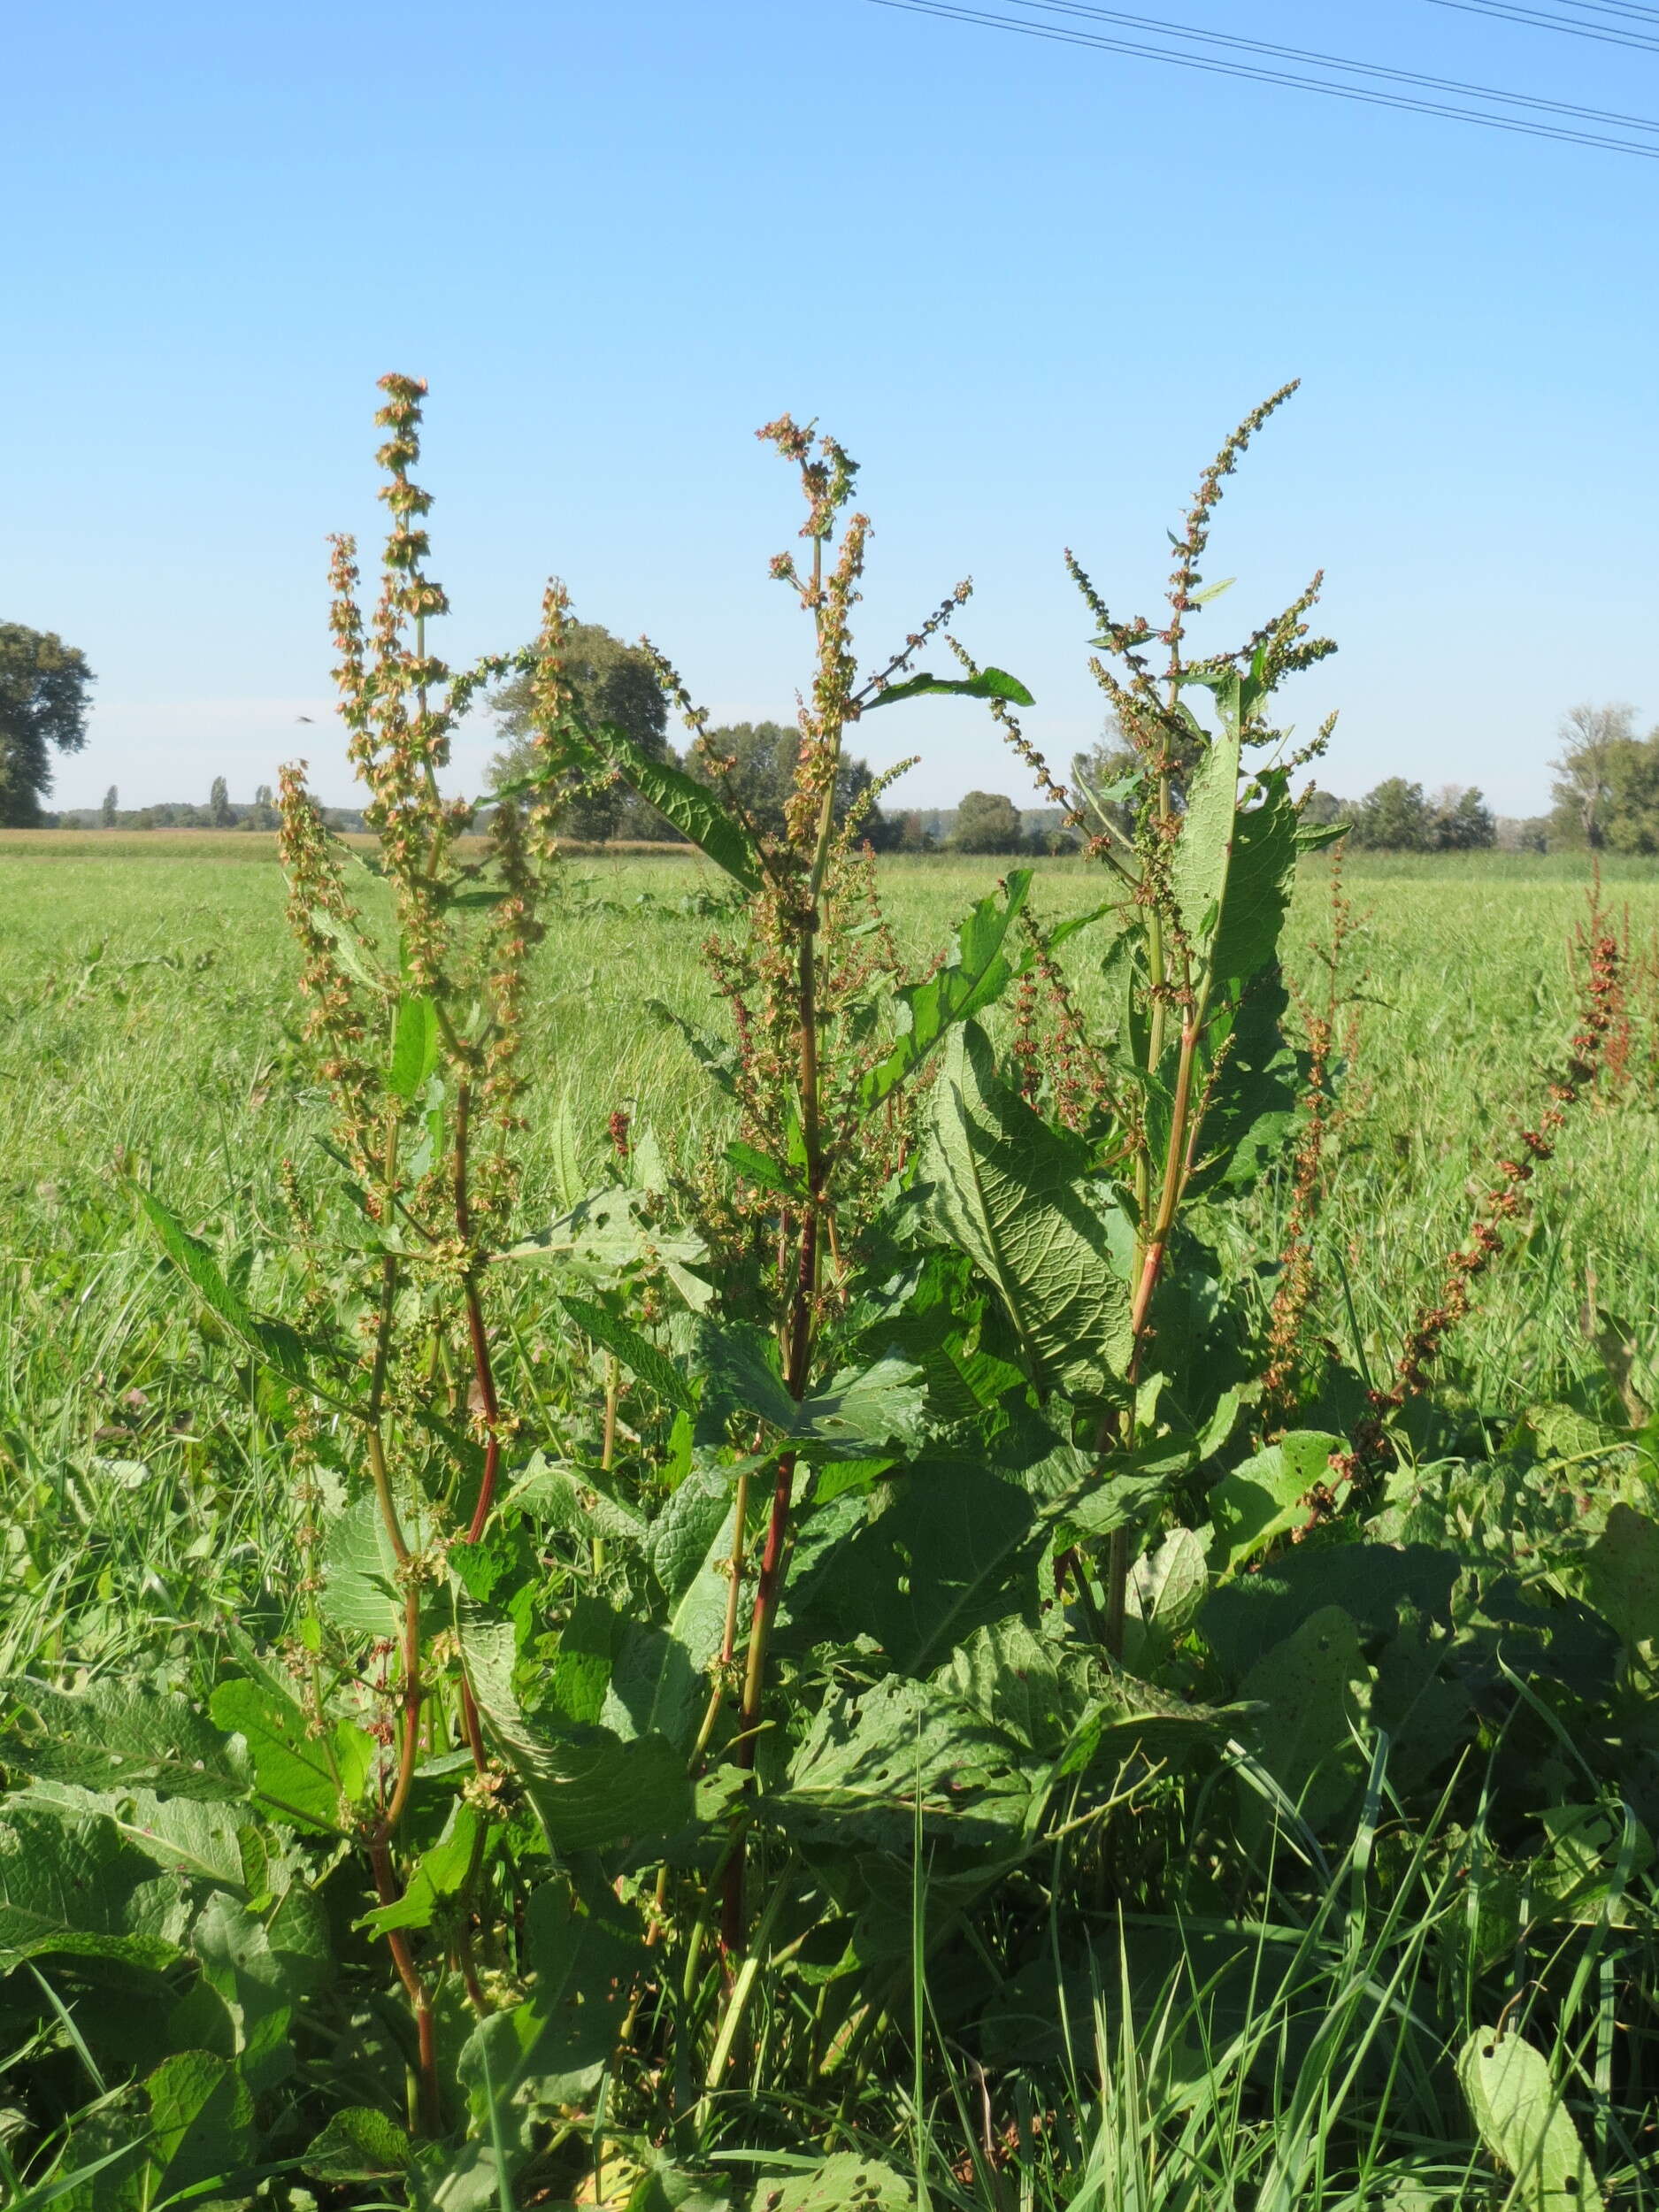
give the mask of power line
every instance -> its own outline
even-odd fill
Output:
[[[1532,8],[1512,4],[1509,0],[1430,0],[1430,4],[1485,17],[1490,19],[1512,21],[1525,27],[1548,29],[1563,35],[1643,50],[1659,52],[1659,37],[1576,22]]]
[[[1555,114],[1647,131],[1659,131],[1659,119],[1607,111],[1323,53],[1087,4],[1089,0],[1003,0],[1003,4],[1145,30],[1161,37],[1177,37],[1373,78]]]
[[[1492,114],[1455,104],[1418,99],[1403,94],[1336,83],[1293,73],[1053,25],[1017,19],[941,0],[871,0],[873,4],[1095,50],[1123,54],[1210,73],[1302,90],[1363,104],[1437,117],[1501,131],[1622,153],[1651,160],[1659,159],[1659,148],[1517,117]]]

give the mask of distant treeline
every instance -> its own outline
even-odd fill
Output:
[[[1312,821],[1348,823],[1355,849],[1403,852],[1602,849],[1623,854],[1659,853],[1659,727],[1639,737],[1631,707],[1585,705],[1563,718],[1550,813],[1525,819],[1494,815],[1478,787],[1451,783],[1432,793],[1403,776],[1386,779],[1360,798],[1345,799],[1315,787],[1302,800]],[[834,799],[837,819],[856,814],[864,837],[877,851],[1039,854],[1079,849],[1095,819],[1129,835],[1147,796],[1139,753],[1110,725],[1099,743],[1071,763],[1084,826],[1080,830],[1056,806],[1021,809],[1004,793],[969,791],[956,808],[884,809],[883,781],[861,757],[843,756]],[[781,834],[802,737],[796,725],[767,720],[703,729],[682,756],[668,741],[668,705],[650,657],[597,625],[576,625],[566,634],[565,674],[588,723],[618,725],[641,750],[723,790],[764,833]],[[218,777],[203,805],[178,802],[124,810],[113,785],[98,808],[34,814],[44,826],[273,831],[279,823],[271,787],[260,785],[250,803],[233,803],[224,777]],[[669,822],[620,781],[569,779],[564,789],[559,826],[566,837],[583,843],[682,841]],[[536,761],[529,679],[502,687],[491,704],[505,744],[490,764],[491,787],[501,787],[533,772]],[[362,831],[360,812],[334,808],[325,818],[336,831]],[[1186,762],[1171,759],[1171,783],[1179,806]]]

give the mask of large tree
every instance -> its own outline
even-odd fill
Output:
[[[971,854],[1005,854],[1021,851],[1024,842],[1018,810],[1006,795],[972,791],[964,795],[957,810],[953,842],[957,850]]]
[[[1357,848],[1394,851],[1419,851],[1433,848],[1434,815],[1420,783],[1395,776],[1379,784],[1353,807],[1349,841]]]
[[[1432,810],[1432,839],[1437,850],[1489,849],[1495,844],[1496,822],[1479,787],[1448,785],[1436,794]]]
[[[703,747],[694,749],[687,763],[687,772],[698,780],[717,785],[733,795],[762,833],[784,834],[784,806],[793,787],[803,738],[799,726],[770,721],[725,726],[710,731]],[[868,793],[874,779],[866,761],[844,753],[839,768],[833,812],[838,826]],[[898,827],[872,803],[866,806],[862,826],[862,839],[879,850],[897,842]],[[710,758],[731,764],[718,775],[709,765]]]
[[[1560,726],[1564,748],[1556,760],[1551,833],[1552,843],[1634,854],[1659,852],[1659,728],[1644,739],[1635,734],[1633,710],[1624,704],[1599,707],[1582,705],[1572,710]]]
[[[18,624],[0,623],[0,826],[32,826],[41,819],[40,801],[51,786],[50,751],[74,752],[84,747],[88,690],[95,679],[82,654],[54,634],[38,632]]]
[[[1609,841],[1609,818],[1615,809],[1614,786],[1621,761],[1640,742],[1635,736],[1634,709],[1624,702],[1597,705],[1586,702],[1571,708],[1557,727],[1562,750],[1552,764],[1557,773],[1552,789],[1557,830],[1573,841],[1598,850]]]
[[[596,624],[574,624],[565,634],[565,672],[588,723],[613,722],[654,759],[669,759],[666,704],[649,656]],[[571,836],[592,842],[623,837],[659,839],[671,834],[659,816],[618,782],[597,789],[572,786],[560,818],[560,826]],[[533,679],[526,674],[500,687],[492,705],[506,745],[492,762],[491,782],[497,787],[528,772],[534,764],[532,749],[534,728]]]

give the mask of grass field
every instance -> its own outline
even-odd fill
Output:
[[[11,1403],[21,1417],[43,1389],[65,1420],[89,1374],[63,1332],[98,1327],[102,1299],[81,1303],[91,1263],[154,1269],[120,1187],[118,1164],[150,1163],[177,1202],[204,1221],[228,1220],[246,1197],[265,1210],[281,1159],[305,1161],[322,1110],[296,1047],[296,974],[270,839],[188,832],[135,836],[19,832],[0,841],[0,1085],[7,1133],[0,1173],[0,1244],[19,1263],[24,1323],[9,1340]],[[1536,1116],[1542,1078],[1571,1033],[1574,1000],[1567,947],[1586,910],[1587,865],[1571,858],[1481,856],[1349,861],[1347,878],[1360,923],[1349,963],[1360,1028],[1345,1165],[1324,1233],[1346,1262],[1348,1294],[1326,1324],[1342,1340],[1358,1322],[1361,1353],[1381,1361],[1465,1225],[1471,1179],[1492,1163],[1517,1113]],[[711,996],[698,959],[718,889],[706,864],[680,853],[666,858],[575,856],[567,863],[534,1000],[530,1183],[556,1108],[564,1105],[597,1165],[608,1114],[625,1102],[684,1161],[697,1150],[703,1095],[684,1048],[651,1011],[652,1000],[706,1019]],[[1641,1043],[1621,1106],[1581,1116],[1539,1182],[1525,1264],[1499,1269],[1457,1346],[1476,1397],[1505,1405],[1558,1394],[1584,1361],[1580,1317],[1587,1295],[1632,1318],[1659,1310],[1659,1079]],[[944,857],[883,864],[884,893],[907,952],[940,947],[1000,864]],[[1605,899],[1640,956],[1659,933],[1659,868],[1629,862],[1606,871]],[[1293,913],[1292,964],[1310,988],[1326,915],[1326,870],[1308,863]],[[1055,918],[1089,904],[1098,886],[1079,863],[1040,864],[1036,902]],[[1263,1257],[1279,1248],[1270,1194],[1260,1225]]]
[[[285,1630],[296,1566],[294,1482],[271,1407],[138,1222],[132,1179],[148,1181],[221,1256],[256,1307],[281,1308],[281,1177],[318,1178],[329,1110],[300,1040],[296,970],[271,840],[237,833],[25,833],[0,839],[0,1679],[29,1672],[66,1684],[142,1672],[198,1695],[209,1686],[214,1627],[272,1642]],[[1567,2202],[1507,2188],[1480,2160],[1445,2054],[1494,2001],[1445,1966],[1418,1986],[1436,1945],[1455,1958],[1465,1906],[1431,1821],[1414,1842],[1389,1811],[1378,1763],[1354,1837],[1240,1924],[1276,1974],[1231,2044],[1195,2055],[1214,2021],[1133,2015],[1126,1966],[1121,2001],[1084,1990],[1077,2093],[1017,2174],[981,2169],[946,2100],[926,2119],[891,2078],[865,2080],[820,2116],[774,2106],[771,2143],[892,2147],[922,2167],[929,2127],[942,2131],[932,2185],[957,2208],[1074,2205],[1191,2212],[1260,2202],[1295,2212]],[[1587,867],[1558,858],[1350,861],[1345,878],[1357,922],[1345,981],[1357,1027],[1332,1197],[1318,1224],[1319,1328],[1363,1373],[1385,1377],[1521,1120],[1535,1122],[1575,1021],[1572,933],[1586,914]],[[1630,1056],[1621,1080],[1576,1109],[1440,1369],[1440,1401],[1487,1417],[1491,1439],[1530,1405],[1608,1403],[1606,1317],[1640,1354],[1631,1386],[1646,1389],[1659,1307],[1659,1048],[1652,949],[1659,939],[1659,868],[1631,863],[1607,872],[1602,898],[1630,949]],[[687,854],[570,857],[534,970],[525,1219],[557,1212],[558,1131],[568,1128],[595,1182],[605,1166],[607,1118],[622,1106],[686,1169],[723,1136],[681,1041],[652,1007],[718,1024],[699,949],[731,913],[714,872]],[[1652,2204],[1640,2134],[1653,2113],[1612,2098],[1614,2028],[1653,1955],[1649,1904],[1567,1913],[1558,1950],[1470,1951],[1549,2048],[1553,2063],[1585,2084],[1577,2107],[1620,2207]],[[883,895],[906,952],[940,949],[1002,863],[943,857],[883,863]],[[65,2112],[104,2078],[73,2090],[74,2034],[0,2001],[0,2035],[43,2069],[45,2106]],[[1306,860],[1297,884],[1288,950],[1293,980],[1313,992],[1329,913],[1329,864]],[[1386,1985],[1413,2015],[1430,2055],[1362,2070]],[[1094,904],[1101,881],[1079,862],[1039,863],[1034,903],[1050,922]],[[1245,1219],[1264,1266],[1282,1246],[1290,1160],[1253,1193]],[[354,2056],[311,2052],[306,2079],[361,2102]],[[1220,1892],[1195,1863],[1186,1869],[1201,1952]],[[1349,2145],[1326,2188],[1324,2148],[1341,2106]],[[72,2162],[98,2151],[96,2125],[77,2118]],[[1630,1828],[1619,1887],[1644,1866]],[[1588,1947],[1571,1975],[1559,1962],[1586,1928]],[[38,2189],[68,2132],[32,2169]],[[67,2201],[105,2212],[88,2184]],[[1329,2070],[1296,2071],[1314,2046]]]

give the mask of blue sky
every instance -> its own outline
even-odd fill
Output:
[[[1227,426],[1285,378],[1304,384],[1229,489],[1210,572],[1240,576],[1211,626],[1243,630],[1322,565],[1339,657],[1302,684],[1298,721],[1343,710],[1324,782],[1352,793],[1390,773],[1479,783],[1506,812],[1544,807],[1557,716],[1578,698],[1626,698],[1655,718],[1656,165],[1006,36],[853,0],[612,0],[240,7],[25,4],[10,14],[0,182],[9,327],[0,350],[0,617],[58,630],[85,649],[100,679],[89,747],[58,768],[58,804],[202,796],[219,772],[240,799],[301,749],[327,797],[349,795],[329,709],[325,533],[375,530],[373,381],[392,366],[432,380],[423,480],[436,495],[434,565],[456,608],[440,644],[455,659],[529,635],[545,574],[564,575],[583,615],[659,641],[721,718],[787,713],[807,664],[801,616],[764,569],[798,523],[789,473],[750,434],[780,410],[820,417],[857,456],[876,534],[859,640],[874,655],[964,572],[977,582],[962,634],[1037,693],[1032,732],[1061,760],[1099,727],[1082,611],[1060,565],[1068,543],[1125,612],[1151,607],[1167,568],[1165,532]],[[1411,0],[1145,0],[1179,19],[1659,117],[1659,56],[1594,46]],[[896,713],[860,733],[873,761],[924,754],[902,794],[948,805],[971,785],[1031,795],[987,723],[943,703]],[[486,730],[462,742],[457,771],[476,777],[490,749]]]

